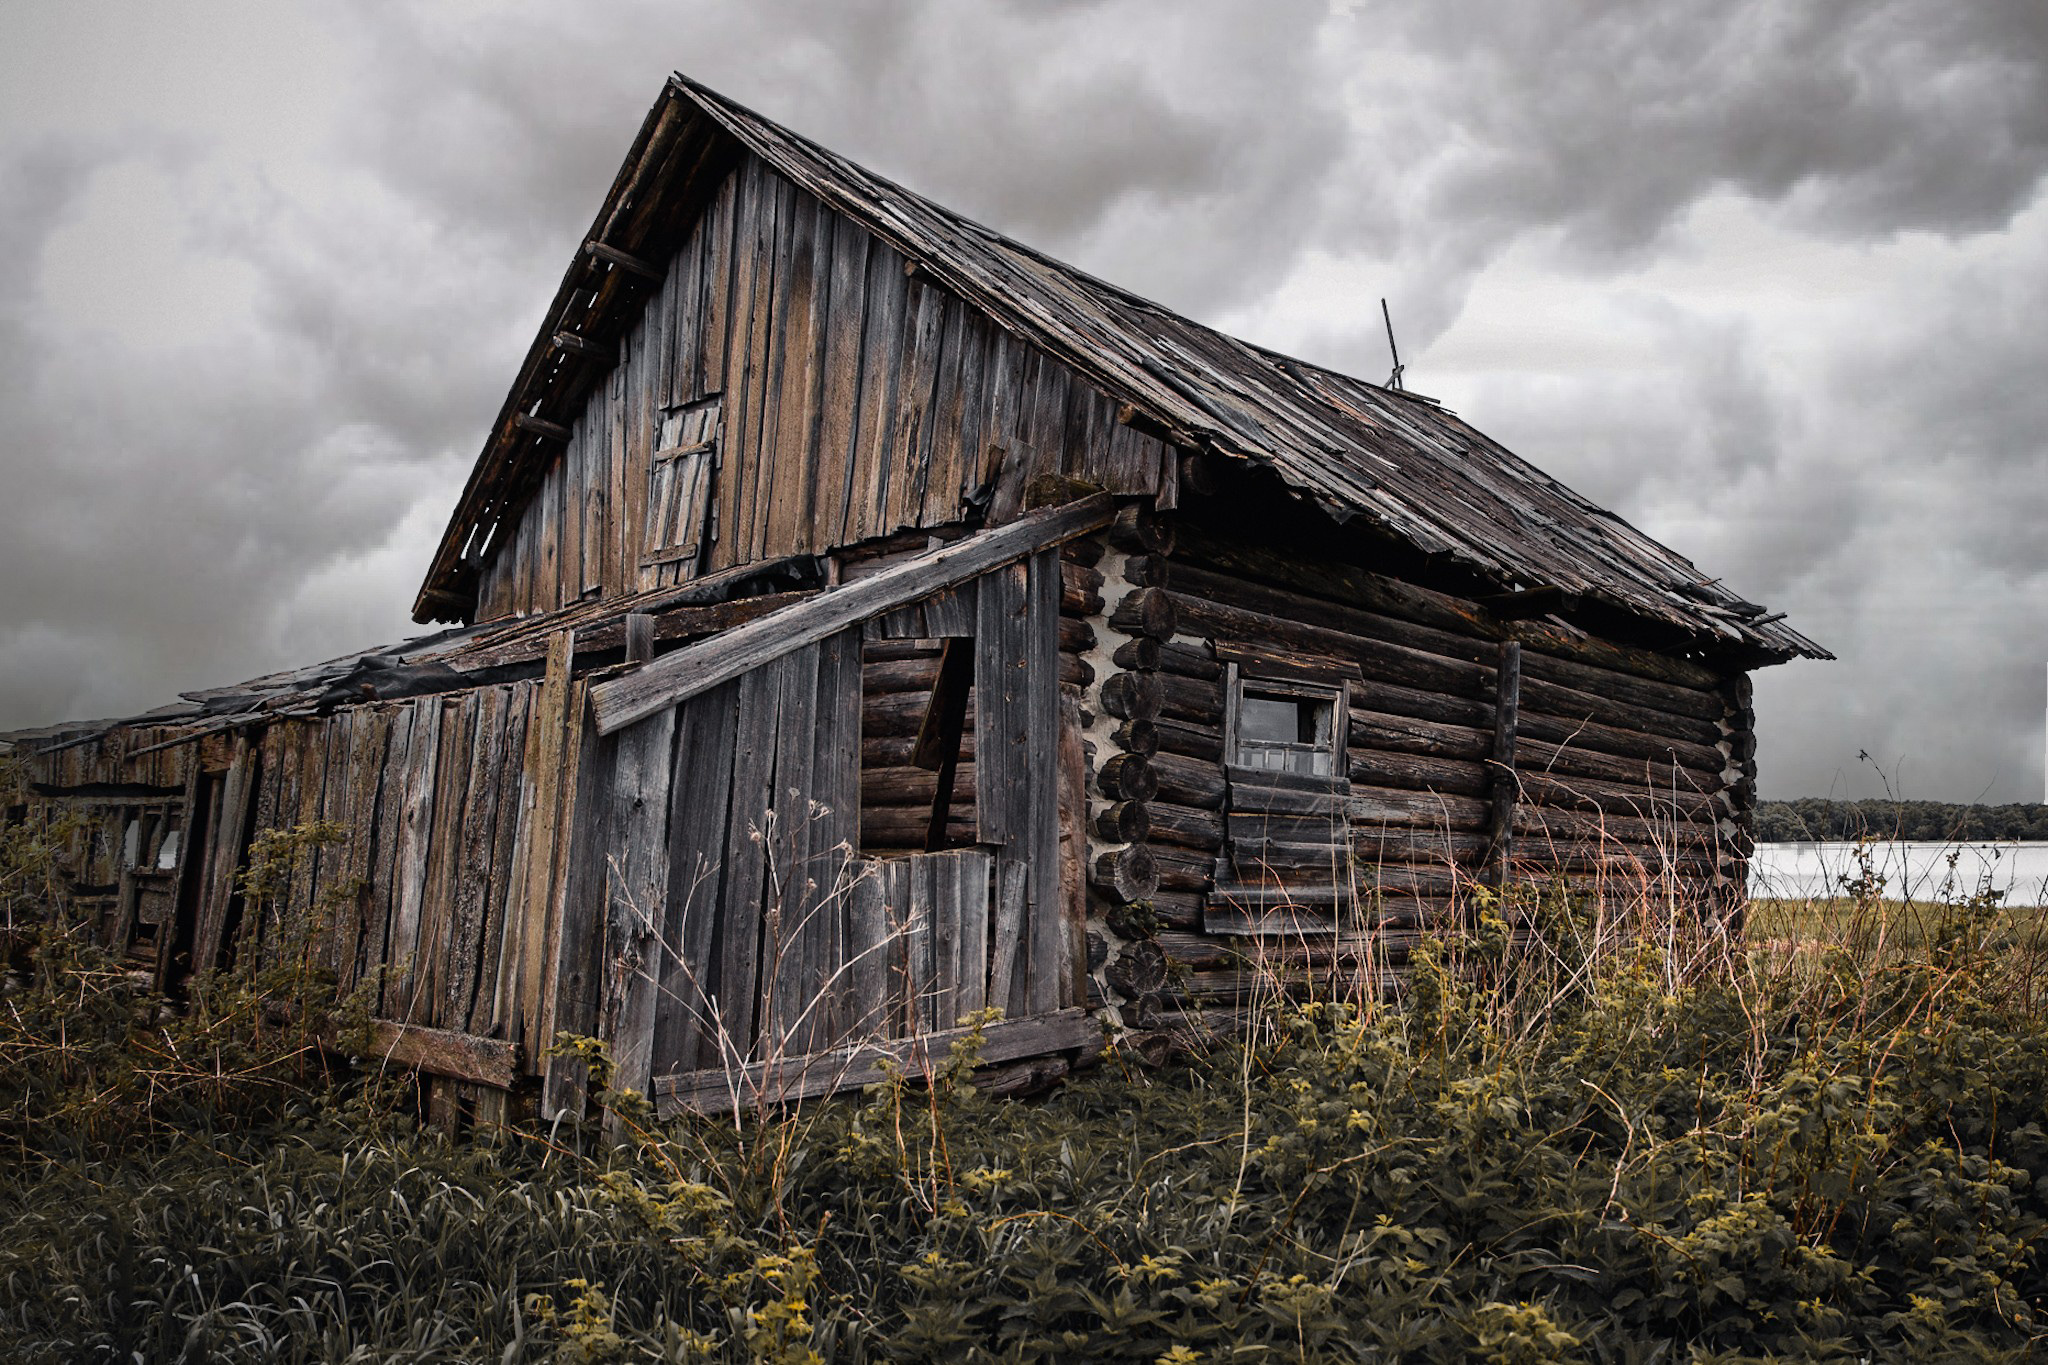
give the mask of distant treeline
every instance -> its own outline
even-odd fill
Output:
[[[1865,836],[1927,842],[2005,840],[2048,841],[2048,804],[1988,805],[1878,799],[1854,801],[1806,798],[1790,801],[1761,801],[1756,809],[1755,836],[1761,842],[1852,840]]]

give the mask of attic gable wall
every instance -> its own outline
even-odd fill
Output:
[[[618,363],[590,392],[568,442],[509,535],[484,563],[476,617],[480,621],[555,609],[584,597],[615,597],[747,563],[828,550],[906,529],[958,523],[985,497],[992,522],[1014,516],[1030,478],[1048,472],[1080,477],[1119,493],[1155,494],[1171,473],[1170,447],[1117,422],[1116,403],[911,268],[902,254],[750,156],[729,176],[667,267],[666,279],[621,343]],[[711,500],[714,538],[699,560],[642,565],[650,465],[663,413],[713,399],[722,414]]]

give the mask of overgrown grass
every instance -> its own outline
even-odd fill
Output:
[[[1216,1360],[2022,1360],[2047,1351],[2048,1045],[2028,948],[1996,905],[1964,901],[1907,932],[1872,898],[1841,909],[1764,907],[1757,940],[1732,949],[1640,905],[1619,913],[1554,901],[1539,913],[1536,949],[1510,953],[1497,915],[1420,948],[1398,1006],[1330,980],[1318,999],[1274,1007],[1248,1042],[1155,1070],[1112,1048],[1103,1066],[1041,1102],[992,1102],[967,1085],[971,1044],[929,1089],[897,1083],[788,1115],[651,1125],[637,1096],[613,1096],[629,1148],[566,1129],[453,1144],[419,1130],[376,1088],[301,1075],[182,1091],[179,1111],[95,1126],[81,1072],[56,1106],[21,1038],[69,999],[113,1068],[154,1029],[96,1023],[95,1001],[114,987],[75,943],[7,997],[15,1032],[0,1039],[0,1104],[15,1126],[0,1177],[0,1358],[30,1360]]]

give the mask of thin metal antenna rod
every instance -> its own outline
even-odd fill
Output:
[[[1405,368],[1400,361],[1393,330],[1387,300],[1383,297],[1381,301],[1383,316],[1393,362],[1393,367],[1386,387],[1397,391],[1403,389],[1402,377]]]

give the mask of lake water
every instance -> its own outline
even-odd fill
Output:
[[[1891,899],[1940,900],[1950,886],[1957,895],[1970,895],[1985,887],[2005,892],[2006,905],[2048,906],[2048,842],[1966,843],[1882,842],[1867,846],[1873,872],[1885,878],[1884,896]],[[1843,842],[1758,843],[1750,867],[1751,896],[1794,899],[1820,898],[1843,895],[1841,878],[1859,875],[1858,844]],[[1950,855],[1957,855],[1952,869]]]

